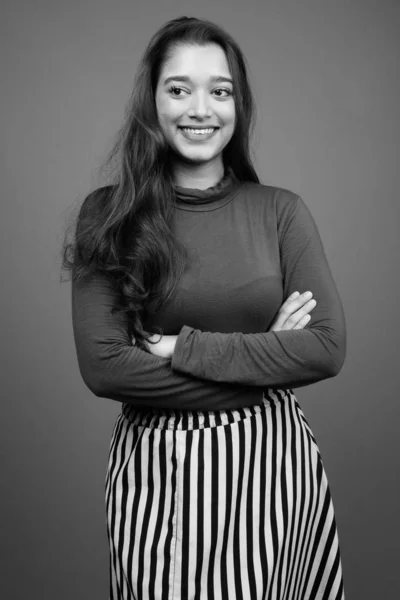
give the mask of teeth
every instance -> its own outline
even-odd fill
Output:
[[[197,129],[181,128],[185,131],[199,135],[202,135],[213,132],[214,130],[214,128],[206,129]]]

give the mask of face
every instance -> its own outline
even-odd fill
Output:
[[[156,90],[156,106],[159,122],[171,148],[179,160],[193,164],[204,164],[222,160],[222,151],[233,135],[235,124],[235,108],[232,78],[224,51],[216,43],[205,46],[191,45],[178,45],[162,67]],[[206,132],[200,134],[200,128]]]

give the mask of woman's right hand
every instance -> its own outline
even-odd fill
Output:
[[[312,297],[312,292],[306,292],[302,294],[298,292],[294,292],[282,305],[279,311],[278,315],[269,331],[278,331],[298,329],[303,329],[311,319],[310,312],[316,307],[316,301]]]

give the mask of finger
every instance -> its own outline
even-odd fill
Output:
[[[156,344],[160,342],[162,336],[159,334],[152,334],[148,339],[151,343]]]
[[[286,302],[292,302],[292,301],[300,296],[300,292],[296,291],[295,291],[287,298]]]
[[[295,330],[299,329],[303,329],[308,323],[311,319],[311,316],[308,314],[301,319],[300,320],[293,328]]]
[[[313,297],[312,292],[308,291],[301,294],[290,300],[290,296],[286,302],[282,304],[280,311],[283,312],[287,312],[287,314],[291,314],[296,311]]]
[[[282,305],[280,308],[281,311],[284,307],[285,307],[289,306],[292,302],[300,297],[300,294],[297,290],[290,295]]]
[[[283,325],[283,329],[293,329],[301,319],[312,311],[315,307],[317,303],[316,303],[315,299],[311,299],[305,304],[295,312],[288,317]]]
[[[277,325],[282,326],[290,316],[296,312],[308,301],[312,298],[312,293],[308,291],[300,295],[289,301],[290,298],[281,306],[277,320]]]
[[[293,308],[294,301],[298,301],[300,297],[300,293],[297,291],[293,292],[281,306],[278,314],[273,326],[272,330],[279,330],[283,325],[288,317],[296,307]]]

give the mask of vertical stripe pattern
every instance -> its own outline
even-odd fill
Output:
[[[316,441],[292,390],[270,390],[264,393],[263,405],[229,411],[199,412],[171,410],[141,410],[125,404],[116,422],[111,442],[106,483],[107,530],[110,549],[110,600],[344,600],[342,569],[334,511],[327,479]]]

